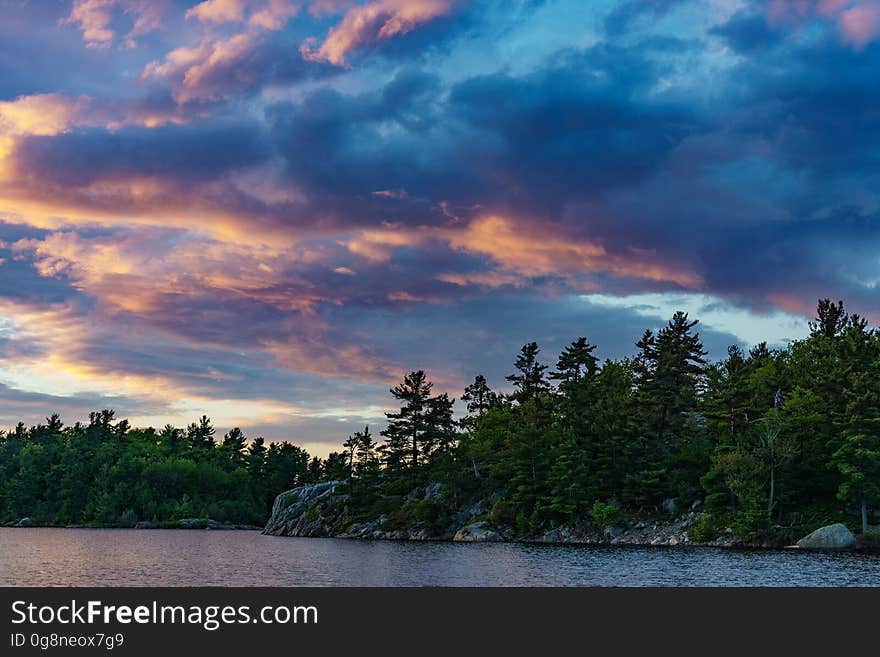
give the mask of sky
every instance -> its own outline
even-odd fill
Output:
[[[408,370],[426,369],[436,388],[457,397],[478,372],[501,390],[519,346],[535,339],[550,364],[564,345],[584,334],[605,358],[627,355],[645,328],[659,328],[678,309],[695,318],[710,356],[720,359],[728,345],[783,344],[806,334],[817,298],[831,296],[878,324],[880,317],[880,0],[208,0],[201,2],[126,0],[0,0],[0,426],[36,422],[56,411],[69,423],[108,406],[137,426],[185,425],[205,412],[221,431],[240,425],[249,436],[291,440],[322,456],[367,422],[376,429],[393,403],[388,391]]]

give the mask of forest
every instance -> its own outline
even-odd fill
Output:
[[[134,429],[107,410],[90,414],[89,422],[64,427],[58,417],[0,435],[0,521],[9,522],[27,516],[42,524],[100,524],[130,526],[138,521],[198,517],[258,524],[265,522],[275,495],[295,486],[326,480],[343,480],[353,516],[365,519],[386,515],[391,523],[443,524],[454,511],[476,500],[491,500],[488,521],[526,536],[563,524],[611,524],[625,513],[660,518],[673,505],[703,511],[695,537],[710,536],[726,525],[744,540],[775,534],[792,535],[827,521],[841,521],[865,533],[880,502],[880,333],[861,316],[846,312],[843,303],[822,299],[808,336],[780,348],[730,346],[724,359],[709,363],[694,320],[678,311],[660,331],[644,331],[631,357],[600,361],[590,340],[580,336],[563,349],[554,365],[543,362],[537,343],[524,344],[506,380],[506,392],[496,392],[481,374],[461,394],[467,414],[457,418],[454,398],[435,391],[424,370],[410,372],[390,391],[398,409],[387,413],[387,425],[376,438],[366,426],[322,461],[289,442],[267,444],[260,437],[249,442],[238,428],[217,439],[208,417],[186,428]],[[442,493],[435,499],[416,500],[407,494],[415,488],[438,483]]]
[[[240,429],[233,429],[217,441],[214,427],[206,416],[182,429],[167,425],[161,430],[131,428],[126,420],[116,420],[111,410],[90,413],[88,422],[65,427],[57,415],[47,418],[46,423],[27,428],[22,424],[0,436],[0,525],[27,517],[36,524],[132,526],[139,521],[163,522],[185,518],[208,518],[221,522],[263,525],[277,493],[296,485],[316,482],[323,478],[321,460],[310,457],[303,449],[287,442],[266,444],[263,437],[248,441]]]
[[[710,540],[721,527],[731,527],[736,536],[747,541],[774,535],[792,539],[824,523],[843,521],[864,534],[880,499],[880,333],[857,314],[848,314],[842,301],[820,300],[809,336],[772,350],[763,342],[746,351],[731,345],[724,360],[708,363],[695,321],[678,311],[662,329],[643,333],[632,357],[599,362],[594,344],[580,336],[563,350],[552,368],[542,361],[537,343],[524,344],[506,381],[514,388],[508,395],[492,391],[484,376],[477,376],[460,397],[467,406],[467,416],[456,422],[448,394],[435,394],[423,370],[412,372],[391,392],[401,409],[387,414],[388,424],[378,444],[367,429],[351,436],[324,464],[327,476],[348,481],[353,506],[364,519],[384,513],[403,522],[414,519],[441,525],[450,512],[473,500],[492,500],[488,521],[525,537],[564,524],[608,526],[625,513],[657,518],[673,508],[700,508],[701,522],[694,530],[695,540]],[[407,499],[408,490],[432,482],[441,482],[443,494],[438,501]]]

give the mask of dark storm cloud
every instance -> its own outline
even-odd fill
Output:
[[[725,23],[710,29],[709,34],[720,36],[732,48],[741,54],[748,55],[771,48],[779,44],[783,36],[782,31],[769,25],[766,14],[741,11]]]
[[[16,153],[19,165],[32,174],[52,183],[76,187],[98,180],[146,176],[165,178],[179,183],[211,181],[227,173],[264,162],[270,154],[269,148],[259,131],[250,126],[235,124],[208,126],[167,126],[159,130],[131,127],[115,132],[96,129],[84,129],[53,137],[32,137],[21,143]]]
[[[406,69],[378,92],[353,96],[322,89],[297,105],[278,105],[269,111],[274,140],[285,158],[291,180],[304,185],[331,211],[394,219],[394,209],[407,213],[410,223],[442,221],[431,205],[395,202],[370,194],[378,190],[405,190],[408,199],[428,199],[452,203],[454,207],[516,208],[546,216],[555,216],[566,203],[603,194],[605,190],[634,182],[651,174],[684,136],[702,128],[704,121],[685,103],[646,96],[666,67],[651,60],[650,53],[680,45],[656,41],[631,48],[601,46],[556,57],[553,64],[521,78],[504,72],[469,79],[446,90],[434,75]]]

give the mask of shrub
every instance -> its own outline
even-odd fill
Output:
[[[689,533],[692,540],[702,543],[713,541],[718,537],[719,533],[717,519],[711,513],[704,513],[699,518],[695,524],[690,528]]]
[[[540,503],[536,502],[529,517],[528,524],[528,530],[530,534],[534,535],[539,532],[543,523],[542,519]]]
[[[516,509],[515,505],[502,497],[494,503],[488,514],[488,520],[491,525],[496,526],[513,524],[517,522]]]
[[[609,503],[605,503],[597,499],[593,504],[591,510],[591,516],[594,524],[598,527],[603,529],[620,523],[623,519],[623,515],[618,505],[613,502]]]

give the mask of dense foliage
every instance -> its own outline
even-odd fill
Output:
[[[384,513],[394,522],[441,526],[455,511],[475,502],[488,503],[487,520],[525,535],[563,524],[613,525],[624,513],[656,516],[668,511],[673,500],[679,508],[697,503],[707,512],[695,531],[710,538],[720,526],[730,526],[741,539],[803,529],[844,513],[866,532],[871,510],[880,506],[880,333],[839,303],[821,300],[809,336],[776,350],[760,344],[746,352],[732,345],[723,361],[708,363],[694,320],[678,312],[661,331],[643,333],[633,357],[599,362],[593,345],[581,336],[563,350],[553,368],[541,362],[539,345],[525,344],[516,358],[508,395],[494,392],[481,374],[464,391],[467,416],[456,421],[448,393],[436,394],[424,371],[413,371],[390,391],[400,408],[390,413],[380,442],[365,427],[323,462],[290,443],[247,442],[238,428],[217,441],[208,417],[184,429],[133,429],[107,411],[92,413],[88,423],[64,427],[56,415],[39,425],[0,435],[0,522],[32,517],[37,522],[57,524],[99,523],[128,525],[140,520],[161,521],[192,517],[263,524],[276,494],[293,486],[329,479],[347,481],[352,516],[370,520]],[[434,499],[414,499],[409,493],[416,488],[438,483],[442,493]]]
[[[290,443],[274,443],[267,446],[261,437],[248,443],[240,429],[233,429],[217,442],[214,429],[206,416],[183,430],[169,426],[158,432],[152,428],[132,430],[126,420],[116,421],[112,410],[91,413],[88,423],[64,427],[57,414],[28,429],[21,424],[11,433],[0,435],[0,522],[12,522],[28,516],[37,524],[86,524],[131,525],[142,520],[158,522],[197,517],[237,523],[263,524],[276,494],[294,485],[313,482],[323,478],[321,462]]]
[[[659,332],[645,331],[633,357],[599,363],[592,345],[582,336],[565,348],[552,369],[541,363],[538,344],[526,344],[516,359],[511,394],[497,394],[480,375],[464,392],[468,415],[457,423],[452,420],[452,403],[447,394],[435,395],[423,371],[413,372],[391,391],[402,407],[390,414],[384,442],[376,445],[368,429],[348,439],[345,453],[332,454],[325,465],[328,477],[349,480],[353,506],[363,517],[389,511],[400,516],[419,514],[435,521],[474,499],[491,501],[490,521],[525,534],[566,523],[609,524],[623,512],[656,516],[672,506],[699,504],[710,513],[701,520],[700,531],[710,537],[718,526],[732,526],[741,539],[813,525],[844,511],[866,531],[870,509],[880,503],[880,334],[857,315],[846,314],[843,304],[822,300],[810,336],[775,350],[762,343],[746,352],[733,345],[721,362],[707,363],[695,322],[679,312]],[[415,502],[407,492],[432,482],[441,482],[444,493],[439,502]]]

